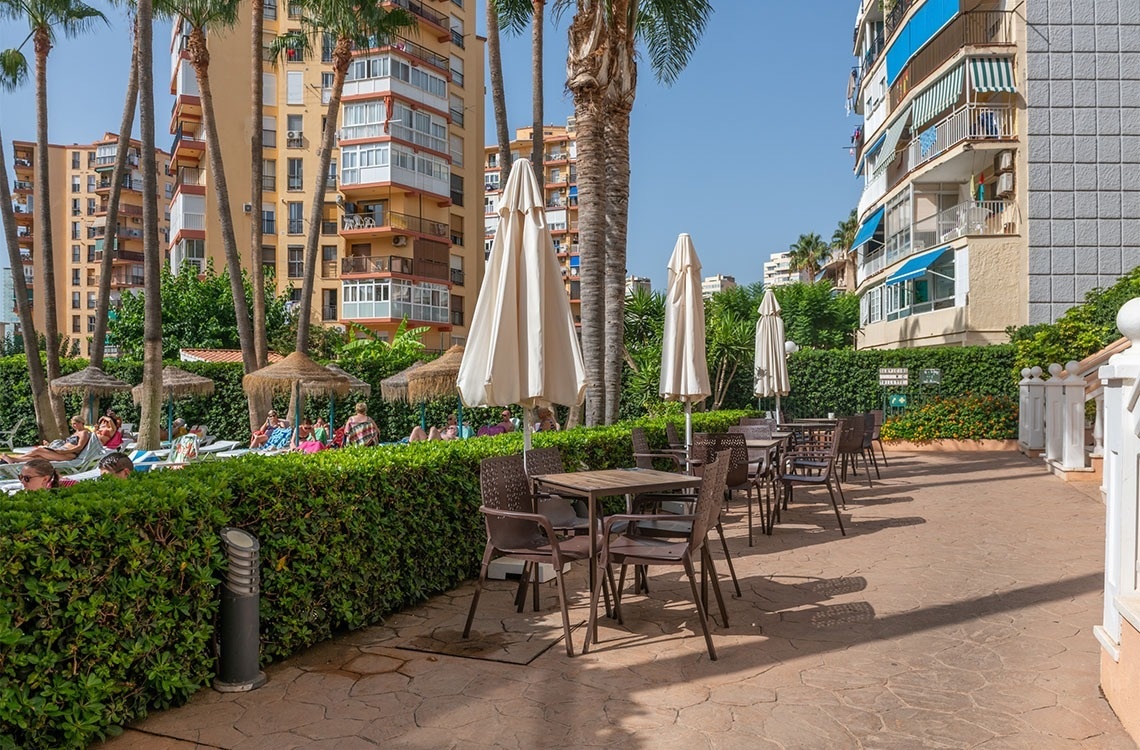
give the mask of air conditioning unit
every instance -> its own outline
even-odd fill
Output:
[[[288,140],[296,140],[302,138],[301,131],[289,130],[285,133]]]
[[[397,235],[393,237],[392,243],[394,247],[405,247],[408,243],[408,237],[403,235]]]
[[[1014,152],[1010,150],[1005,150],[997,153],[994,162],[994,171],[998,173],[1003,173],[1012,171],[1014,167]]]
[[[998,176],[996,191],[997,196],[1002,198],[1012,196],[1014,191],[1014,176],[1012,172],[1005,172]]]
[[[244,203],[243,206],[243,212],[249,215],[252,211],[252,204],[250,203]]]

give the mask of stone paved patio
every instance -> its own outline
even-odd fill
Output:
[[[510,608],[511,586],[500,583],[482,597],[476,627],[484,636],[538,626],[550,644],[526,665],[395,648],[422,628],[430,635],[435,611],[449,617],[469,604],[470,584],[379,626],[353,632],[267,669],[269,684],[253,693],[224,695],[203,689],[184,707],[155,714],[102,746],[105,750],[439,748],[749,748],[1026,748],[1135,748],[1098,691],[1099,647],[1090,631],[1101,615],[1103,509],[1095,487],[1068,485],[1048,475],[1040,464],[1013,453],[953,454],[894,454],[873,490],[855,480],[847,483],[846,537],[840,536],[824,493],[803,492],[774,533],[749,549],[739,501],[727,527],[744,597],[728,601],[730,626],[713,628],[719,661],[708,660],[684,579],[669,571],[651,577],[651,596],[625,599],[625,627],[604,620],[598,650],[569,659],[559,640],[553,584],[543,586],[543,612],[520,618]],[[574,621],[585,622],[586,610],[580,573],[575,573]],[[576,628],[575,649],[580,649],[584,628]]]

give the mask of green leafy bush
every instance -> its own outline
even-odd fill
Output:
[[[1006,397],[967,395],[967,396],[935,399],[919,407],[907,411],[901,415],[887,419],[882,427],[881,436],[884,440],[905,440],[919,443],[942,439],[967,440],[992,439],[1002,440],[1016,438],[1018,433],[1018,414],[1016,401]]]
[[[218,588],[224,568],[218,532],[225,525],[243,528],[259,539],[261,552],[261,645],[264,660],[280,659],[343,631],[361,627],[452,587],[477,572],[486,535],[479,509],[479,461],[486,456],[520,452],[523,435],[513,433],[489,438],[215,461],[121,480],[99,480],[49,492],[0,499],[0,749],[40,747],[80,748],[154,709],[182,703],[214,674]],[[535,434],[534,445],[560,447],[567,469],[632,466],[628,425]],[[737,422],[744,412],[693,414],[694,431],[720,431]],[[644,422],[653,445],[665,445],[663,418]]]

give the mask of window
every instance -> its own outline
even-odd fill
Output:
[[[331,98],[331,92],[334,82],[334,74],[330,72],[322,72],[321,77],[321,102],[323,105],[327,105]]]
[[[322,262],[335,262],[337,258],[337,247],[334,245],[323,245],[321,249],[322,257]]]
[[[166,183],[164,186],[165,198],[169,199],[173,196],[173,183]]]
[[[295,245],[290,245],[287,249],[287,274],[289,278],[302,278],[304,274],[304,265],[303,258],[304,250],[303,246]]]
[[[337,319],[337,289],[326,289],[322,291],[322,320],[333,320]]]
[[[71,224],[71,239],[75,240],[80,239],[81,235],[80,222],[74,222],[74,220]]]
[[[303,189],[303,160],[299,158],[289,158],[287,161],[287,190],[292,191],[299,191]]]
[[[321,61],[324,63],[328,63],[332,62],[332,57],[335,44],[335,40],[333,36],[327,32],[322,35],[322,46]]]
[[[81,293],[77,291],[72,292],[71,299],[71,309],[80,309],[81,305]]]
[[[271,116],[264,116],[263,121],[262,135],[263,141],[263,148],[276,148],[276,118]]]
[[[80,199],[74,198],[71,203],[71,216],[80,216],[82,212],[80,204]]]
[[[288,18],[294,20],[298,20],[302,18],[302,8],[299,3],[293,2],[289,2],[287,6]]]
[[[327,177],[327,184],[326,189],[335,189],[337,184],[338,166],[336,159],[330,159],[329,165],[329,169]]]
[[[72,169],[80,169],[81,165],[81,156],[80,152],[76,151],[71,153],[71,165]]]
[[[71,178],[71,192],[76,193],[81,192],[81,176],[76,175]]]
[[[96,292],[87,292],[87,309],[96,309]]]
[[[276,190],[276,160],[270,159],[264,159],[262,165],[262,190],[271,192]]]
[[[71,245],[71,258],[73,263],[79,263],[81,256],[81,245]]]
[[[81,282],[81,269],[77,268],[72,268],[72,280],[71,282],[72,286],[80,286]]]
[[[72,333],[81,333],[80,320],[80,315],[72,315],[71,319],[72,325]]]
[[[276,263],[276,248],[271,246],[262,246],[262,263],[263,269],[270,272],[275,271]]]
[[[464,143],[462,137],[452,134],[449,136],[450,148],[450,155],[453,166],[463,167],[463,153]]]
[[[303,78],[304,74],[303,71],[289,71],[287,74],[287,80],[286,103],[290,105],[299,105],[304,103],[303,96],[304,89]]]
[[[299,202],[287,202],[288,215],[287,234],[301,234],[304,232],[303,223],[303,203]]]
[[[262,212],[262,220],[263,234],[276,234],[275,223],[275,208],[271,205],[263,205]]]
[[[462,176],[454,173],[450,175],[450,182],[451,190],[450,192],[452,203],[457,206],[464,206],[464,181]]]
[[[87,215],[94,215],[97,209],[96,202],[95,198],[87,198]]]
[[[453,124],[461,126],[464,124],[464,99],[453,94],[450,98],[449,111]]]
[[[450,58],[450,69],[452,78],[452,82],[461,87],[464,85],[464,59],[453,54]]]
[[[303,147],[303,119],[302,115],[292,115],[287,115],[287,131],[286,135],[288,148],[298,148]]]
[[[96,318],[92,314],[87,317],[87,332],[92,334],[95,330],[95,326]]]
[[[272,73],[263,73],[263,105],[268,106],[276,106],[276,75]]]
[[[277,20],[277,0],[263,0],[263,14],[264,20]]]
[[[303,130],[303,116],[299,114],[289,114],[287,117],[287,130],[295,132],[299,132]]]

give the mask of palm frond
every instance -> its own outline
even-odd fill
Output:
[[[66,37],[72,38],[88,32],[101,20],[104,24],[110,25],[105,15],[97,9],[78,0],[69,0],[60,3],[59,18],[59,26]]]
[[[298,30],[292,30],[274,38],[267,49],[271,60],[275,66],[280,60],[282,56],[286,56],[288,60],[302,60],[307,58],[315,46],[315,42],[310,34],[305,34]]]
[[[643,0],[637,19],[637,34],[645,46],[651,67],[658,82],[667,85],[674,83],[687,65],[698,46],[712,11],[712,5],[706,0]]]
[[[240,0],[170,0],[173,12],[183,18],[192,28],[199,29],[209,28],[214,31],[220,31],[229,29],[236,25],[241,5]]]
[[[25,55],[18,49],[7,49],[0,52],[0,89],[11,91],[25,84],[29,77],[29,66]]]
[[[533,14],[532,0],[485,0],[494,4],[498,15],[500,30],[512,36],[524,33],[530,25]]]

